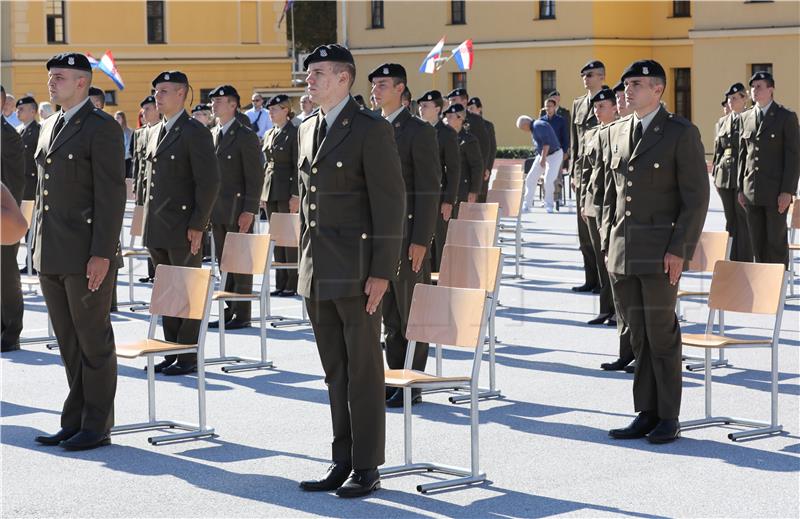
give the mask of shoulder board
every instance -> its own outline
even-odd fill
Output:
[[[667,121],[679,124],[683,126],[692,126],[692,122],[685,118],[670,112],[668,112]]]
[[[356,114],[362,115],[374,120],[384,120],[384,118],[378,113],[368,109],[362,107],[356,111]]]
[[[97,108],[95,108],[89,112],[103,119],[110,120],[114,120],[113,116],[102,110]]]

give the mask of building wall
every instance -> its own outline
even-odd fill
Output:
[[[284,2],[239,0],[213,1],[165,1],[165,44],[147,44],[146,4],[144,0],[100,3],[86,0],[68,0],[65,4],[67,44],[48,44],[46,40],[45,3],[41,1],[3,2],[2,32],[4,40],[11,33],[10,49],[4,48],[2,80],[7,89],[17,95],[31,93],[40,101],[47,100],[45,61],[54,54],[66,51],[88,52],[97,58],[110,49],[127,88],[117,93],[117,106],[106,106],[107,112],[122,110],[128,112],[130,124],[134,124],[140,100],[150,93],[152,79],[164,70],[180,70],[187,73],[194,90],[194,103],[198,102],[201,89],[210,89],[224,83],[234,84],[246,104],[254,90],[265,92],[292,91],[291,76],[291,60],[288,56],[285,26],[276,27]],[[117,90],[115,84],[102,72],[96,71],[93,83],[102,90]],[[114,22],[100,24],[99,16]]]
[[[537,20],[539,2],[491,1],[466,1],[466,25],[450,25],[450,2],[385,2],[384,29],[370,29],[370,1],[351,0],[339,1],[339,39],[349,45],[355,56],[359,76],[353,90],[367,97],[370,89],[365,76],[379,64],[389,61],[404,64],[409,74],[409,85],[415,97],[431,87],[446,92],[452,88],[451,74],[458,71],[452,60],[433,76],[416,72],[428,51],[444,35],[447,41],[445,53],[467,38],[473,38],[475,55],[474,68],[466,74],[469,93],[483,99],[485,116],[496,124],[499,145],[527,145],[530,138],[513,126],[517,115],[536,113],[540,107],[539,70],[555,70],[563,105],[571,109],[571,100],[583,93],[578,69],[590,59],[601,59],[607,66],[607,83],[613,86],[626,66],[636,59],[650,58],[659,61],[667,71],[668,78],[664,101],[669,109],[674,110],[674,68],[691,68],[692,119],[699,126],[707,152],[713,144],[713,124],[720,117],[722,94],[735,81],[747,82],[751,63],[773,63],[777,84],[776,99],[796,111],[800,106],[800,2],[747,3],[740,1],[692,0],[690,17],[672,17],[672,1],[557,1],[555,20]]]

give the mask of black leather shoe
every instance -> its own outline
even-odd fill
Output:
[[[659,418],[652,412],[641,412],[632,422],[629,426],[621,429],[613,429],[609,431],[609,436],[615,439],[636,439],[645,437],[649,433],[656,428],[659,423]]]
[[[615,314],[611,314],[611,316],[607,319],[606,324],[606,325],[611,327],[615,327],[617,326],[617,322]]]
[[[3,340],[0,344],[0,352],[10,352],[20,350],[20,342],[13,342]]]
[[[345,483],[339,487],[336,491],[337,496],[344,498],[352,498],[365,496],[376,490],[380,489],[380,476],[377,469],[366,469],[364,470],[354,470]]]
[[[282,289],[278,289],[270,292],[270,296],[282,296],[280,295],[284,292],[283,291]]]
[[[143,278],[139,278],[139,282],[142,283],[151,283],[153,282],[153,278],[149,277],[141,277]]]
[[[398,388],[396,392],[386,402],[386,408],[403,408],[403,389]],[[412,396],[411,400],[412,406],[421,403],[421,389],[412,389]]]
[[[165,369],[173,364],[177,360],[177,355],[167,355],[164,360],[154,365],[154,373],[161,373]],[[144,368],[145,372],[147,369],[147,365]]]
[[[584,283],[583,285],[570,288],[574,292],[592,292],[595,287],[591,285]]]
[[[605,313],[601,313],[594,318],[588,321],[587,324],[592,325],[599,325],[604,323],[612,314]]]
[[[234,330],[247,328],[251,326],[251,320],[240,320],[237,318],[235,318],[225,322],[225,330]]]
[[[625,365],[624,371],[629,374],[633,374],[635,373],[636,363],[634,362],[630,364],[626,366]]]
[[[179,362],[175,364],[165,368],[162,370],[162,374],[168,376],[176,376],[194,373],[197,371],[197,367],[196,363],[188,364],[182,364]]]
[[[36,442],[44,445],[53,446],[57,445],[63,441],[67,440],[78,433],[80,429],[74,428],[64,428],[52,435],[41,435],[34,437]]]
[[[655,444],[664,444],[673,442],[680,437],[680,425],[678,419],[668,419],[659,421],[657,425],[647,436],[648,442]]]
[[[279,296],[280,297],[293,297],[296,295],[296,291],[288,290],[283,290]]]
[[[80,430],[79,432],[70,438],[61,442],[60,446],[67,450],[74,451],[88,450],[103,446],[109,445],[111,444],[109,433],[101,433],[85,430]]]
[[[602,291],[602,287],[600,286],[596,286],[592,289],[592,293],[596,294],[600,294]]]
[[[29,273],[27,267],[24,267],[19,270],[20,275],[28,275]],[[30,275],[37,275],[38,271],[34,268],[32,266],[31,270]]]
[[[627,359],[619,358],[613,362],[607,363],[601,363],[601,369],[609,371],[619,371],[623,370],[630,364],[631,360]]]
[[[300,483],[300,488],[305,491],[329,491],[338,489],[347,479],[352,469],[349,464],[333,462],[329,467],[324,477],[318,480],[305,480]]]

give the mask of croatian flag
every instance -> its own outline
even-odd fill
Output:
[[[473,44],[470,38],[451,51],[452,54],[455,59],[459,69],[463,71],[470,70],[472,67],[474,59],[473,48]]]
[[[98,68],[103,72],[110,77],[120,90],[124,90],[124,83],[118,71],[111,51],[107,50],[100,60],[95,59],[91,54],[87,53],[87,57],[89,60],[92,68]]]
[[[443,37],[430,51],[421,65],[419,71],[423,73],[433,74],[436,69],[437,60],[441,58],[442,51],[445,43],[445,37]]]

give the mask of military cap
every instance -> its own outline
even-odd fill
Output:
[[[372,81],[375,78],[385,78],[383,77],[399,78],[406,82],[407,76],[405,68],[401,65],[394,63],[384,63],[371,72],[368,76],[368,81]]]
[[[72,52],[66,52],[54,56],[47,61],[46,65],[47,71],[54,67],[57,68],[64,68],[92,72],[92,68],[88,59],[84,54]]]
[[[17,107],[21,106],[25,104],[31,104],[36,105],[38,104],[35,99],[31,96],[24,96],[17,100],[15,106]]]
[[[450,106],[446,109],[445,109],[443,113],[445,114],[454,113],[460,113],[465,111],[465,107],[461,104],[459,103],[455,103]]]
[[[416,99],[418,103],[425,101],[434,101],[441,100],[442,98],[441,92],[437,90],[426,91],[420,98]]]
[[[752,86],[752,83],[757,80],[763,80],[767,81],[770,86],[774,86],[774,79],[771,73],[764,71],[760,71],[753,74],[749,81],[749,85]]]
[[[289,97],[287,95],[283,94],[279,94],[274,96],[266,103],[266,107],[277,105],[284,102],[289,101]]]
[[[631,77],[655,77],[660,78],[666,81],[666,74],[664,68],[657,62],[653,60],[640,60],[632,63],[626,68],[621,77],[621,82]]]
[[[232,85],[220,85],[209,92],[208,97],[210,99],[227,96],[233,97],[237,99],[240,99],[238,92]]]
[[[624,92],[625,86],[623,81],[619,81],[613,88],[613,92]]]
[[[473,97],[468,100],[467,106],[475,106],[479,108],[482,108],[482,103],[479,97]]]
[[[327,61],[348,63],[355,66],[354,59],[352,55],[348,49],[338,44],[330,44],[326,45],[321,45],[314,49],[314,51],[305,58],[303,62],[304,71],[310,64]]]
[[[105,94],[103,90],[92,85],[89,89],[88,95],[91,96],[100,96],[105,97]]]
[[[144,107],[146,105],[151,103],[155,104],[155,100],[154,96],[150,95],[146,97],[140,102],[140,107]]]
[[[600,101],[606,100],[610,100],[614,104],[616,104],[616,96],[613,90],[612,90],[605,84],[602,89],[595,94],[591,99],[591,103],[593,104]]]
[[[556,90],[554,90],[549,93],[547,97],[556,97],[556,96],[560,97],[560,92]]]
[[[211,111],[211,109],[210,105],[203,103],[201,103],[196,105],[192,108],[191,113],[195,114],[193,113],[204,111]]]
[[[468,94],[465,88],[457,88],[453,90],[449,93],[445,96],[449,99],[455,97],[468,97]]]
[[[187,85],[189,84],[188,77],[183,73],[179,71],[164,71],[159,74],[152,82],[152,86],[154,87],[158,84],[164,82],[168,82],[180,84]]]
[[[745,92],[745,86],[741,83],[736,82],[738,83],[736,83],[732,85],[731,86],[725,94],[726,97],[740,92]]]
[[[588,62],[581,68],[580,73],[582,75],[588,72],[598,69],[605,69],[604,63],[598,60],[594,60]]]

